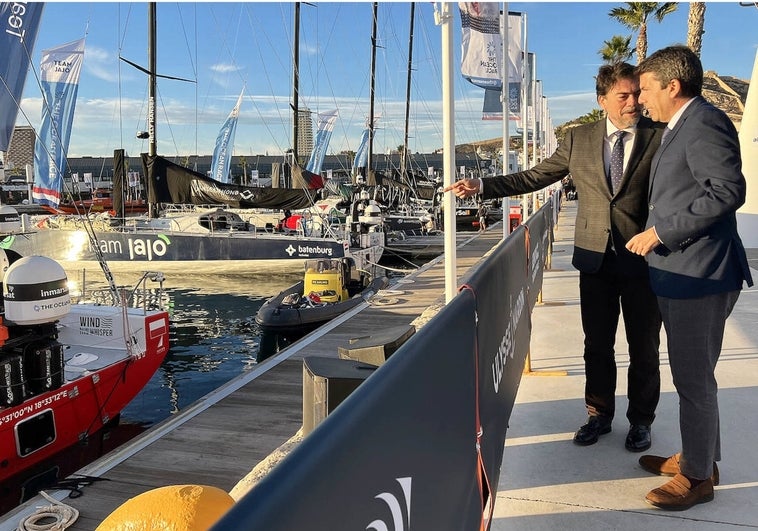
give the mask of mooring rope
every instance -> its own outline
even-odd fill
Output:
[[[51,502],[51,505],[38,507],[34,513],[25,517],[19,522],[18,531],[53,531],[64,530],[73,525],[78,518],[79,514],[78,510],[51,497],[41,490],[40,494],[46,499]]]

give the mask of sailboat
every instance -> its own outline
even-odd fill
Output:
[[[109,282],[111,296],[107,304],[87,302],[73,305],[64,268],[41,249],[23,256],[13,250],[0,250],[0,270],[3,274],[0,307],[0,484],[96,433],[106,425],[116,422],[122,410],[143,388],[165,358],[169,347],[169,317],[165,310],[146,303],[140,307],[127,307],[105,263],[99,262]],[[26,68],[5,69],[2,62],[15,54],[0,56],[1,84],[14,90],[0,94],[0,107],[20,100],[23,83],[19,84],[15,76],[24,75]],[[13,207],[0,205],[0,233],[19,232],[22,219]],[[13,130],[16,113],[2,113],[1,131]],[[149,279],[161,280],[163,275],[146,273],[140,283]],[[28,46],[21,38],[17,45]],[[30,56],[31,50],[27,48],[24,55]],[[131,293],[145,293],[136,289]]]
[[[142,267],[156,268],[166,273],[192,271],[198,273],[243,273],[300,272],[308,259],[352,258],[360,269],[366,269],[379,262],[384,248],[384,235],[374,224],[335,215],[334,209],[314,207],[313,190],[260,188],[223,183],[173,163],[157,154],[155,129],[156,41],[156,3],[149,3],[149,65],[147,69],[134,65],[149,74],[149,152],[142,155],[144,172],[147,177],[149,217],[126,217],[119,214],[119,206],[115,204],[116,218],[106,218],[92,230],[92,239],[79,220],[55,216],[24,224],[20,232],[11,234],[0,242],[0,248],[27,254],[43,249],[66,268],[76,269],[96,267],[99,256],[103,257],[113,271],[127,271]],[[276,219],[258,224],[246,213],[267,208]],[[117,164],[122,177],[114,179],[114,200],[122,196],[123,164]],[[158,216],[158,210],[164,207],[174,208]],[[303,169],[300,173],[307,182],[310,175]]]
[[[3,316],[0,328],[0,467],[0,482],[30,468],[94,434],[107,425],[117,421],[121,412],[140,392],[162,363],[169,349],[169,317],[166,311],[155,308],[129,308],[125,306],[90,303],[72,304],[65,272],[58,263],[44,256],[19,257],[9,252],[1,255],[5,264],[9,264],[3,280]],[[0,215],[8,224],[9,215],[6,210]]]

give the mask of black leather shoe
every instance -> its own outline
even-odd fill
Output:
[[[650,448],[652,440],[651,437],[651,431],[650,426],[647,425],[631,424],[628,434],[625,441],[625,446],[628,451],[633,452],[639,452],[644,451]]]
[[[580,428],[576,433],[573,440],[576,445],[585,446],[591,445],[597,442],[600,435],[603,435],[611,432],[612,428],[612,419],[604,416],[590,416],[587,423]]]

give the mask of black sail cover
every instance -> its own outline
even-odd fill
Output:
[[[148,202],[152,204],[166,203],[204,205],[226,205],[233,208],[247,208],[300,209],[313,205],[313,191],[298,189],[282,189],[250,187],[220,182],[172,162],[160,156],[152,156],[142,153],[142,162],[148,185]]]
[[[123,219],[125,215],[124,203],[124,199],[126,187],[126,176],[125,153],[124,149],[115,149],[113,159],[114,163],[113,186],[113,208],[117,219]]]

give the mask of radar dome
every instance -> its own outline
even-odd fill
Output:
[[[3,295],[6,320],[18,325],[31,325],[48,323],[59,319],[67,314],[71,303],[66,274],[61,265],[49,258],[41,256],[30,256],[19,259],[8,268],[3,281]]]

